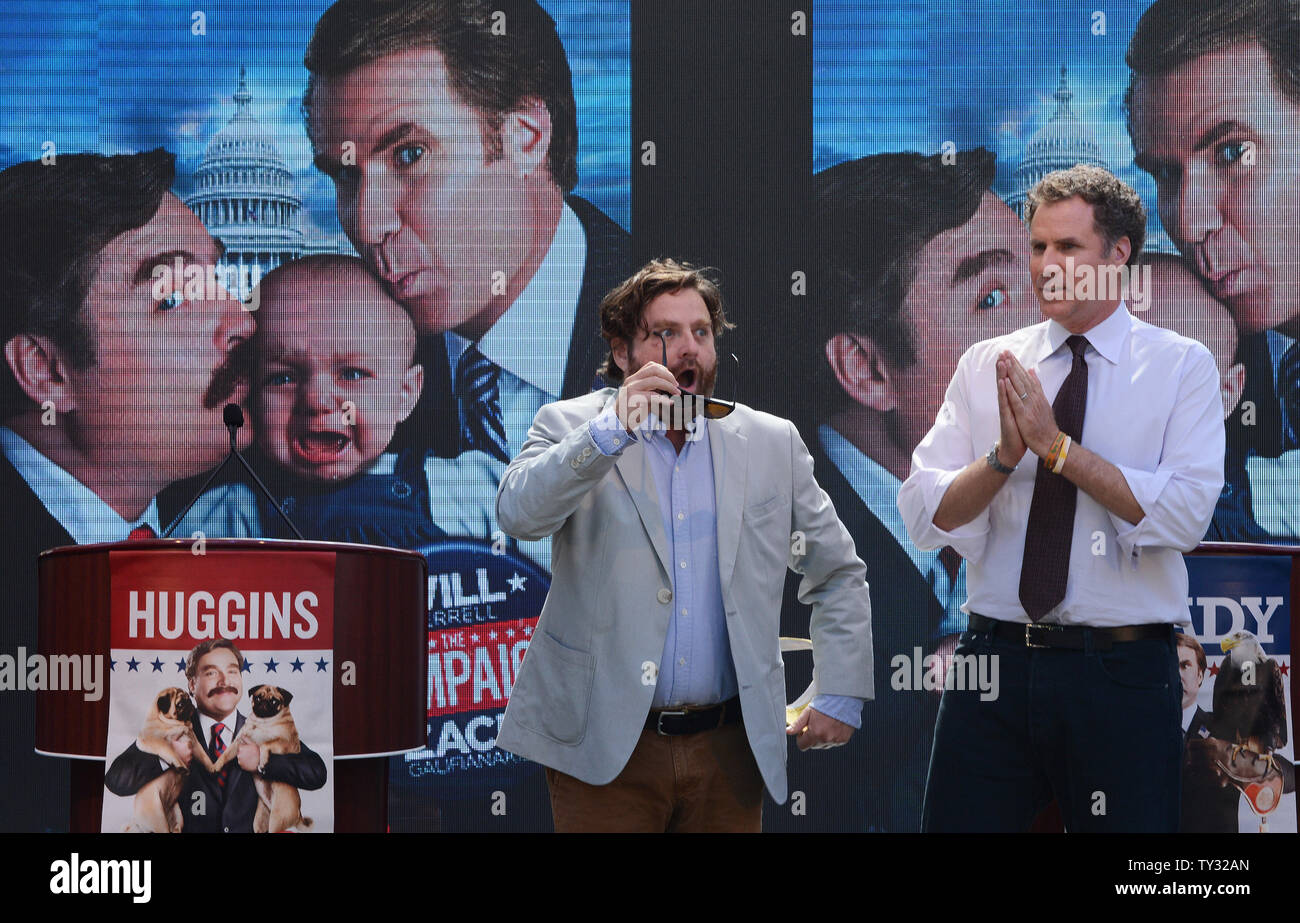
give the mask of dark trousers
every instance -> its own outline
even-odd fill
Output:
[[[1068,832],[1177,832],[1180,813],[1180,780],[1183,737],[1180,725],[1181,690],[1172,630],[1168,640],[1121,641],[1108,651],[1041,649],[973,632],[964,633],[955,654],[998,658],[998,698],[982,702],[980,690],[945,689],[940,706],[927,781],[922,827],[925,832],[1025,831],[1041,809],[1055,796]]]

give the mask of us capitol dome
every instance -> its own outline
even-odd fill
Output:
[[[1006,204],[1016,211],[1019,217],[1024,218],[1024,205],[1028,192],[1048,173],[1069,168],[1081,163],[1110,169],[1103,157],[1101,148],[1090,129],[1070,110],[1070,102],[1074,95],[1070,89],[1066,77],[1066,68],[1061,66],[1059,83],[1054,95],[1057,105],[1054,113],[1046,124],[1033,135],[1027,146],[1025,155],[1014,173],[1014,191],[1006,198]]]
[[[202,160],[193,177],[194,191],[183,201],[225,247],[223,265],[261,269],[261,275],[286,262],[314,253],[353,253],[351,247],[340,237],[308,240],[298,225],[302,202],[295,190],[294,178],[269,131],[249,111],[253,97],[247,86],[245,68],[241,66],[234,101],[236,110],[230,121],[210,139]]]

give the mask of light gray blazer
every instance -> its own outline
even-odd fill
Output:
[[[553,535],[551,587],[508,702],[498,740],[502,748],[594,784],[607,784],[620,773],[633,751],[650,708],[671,614],[670,554],[651,471],[640,443],[632,443],[618,456],[603,456],[585,425],[615,399],[616,390],[608,389],[540,408],[523,447],[501,478],[497,499],[497,521],[508,534],[525,541]],[[780,804],[787,798],[784,670],[779,649],[780,608],[787,565],[804,575],[798,597],[812,606],[811,631],[820,693],[873,697],[870,607],[865,567],[829,499],[813,478],[812,460],[794,425],[786,420],[739,405],[729,417],[708,422],[716,495],[718,564],[729,639],[748,740],[769,793]]]

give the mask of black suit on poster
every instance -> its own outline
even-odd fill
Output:
[[[605,385],[597,380],[597,369],[609,349],[600,334],[599,307],[604,295],[633,273],[630,235],[592,204],[572,194],[564,199],[582,224],[586,241],[586,258],[566,363],[561,399],[580,396]],[[424,369],[424,390],[414,411],[398,429],[390,451],[408,448],[427,449],[442,458],[456,457],[459,450],[458,411],[444,339],[440,336],[422,336],[416,358]]]
[[[1183,767],[1180,833],[1239,833],[1239,808],[1242,795],[1231,783],[1220,785],[1220,777],[1209,764],[1206,754],[1196,752],[1191,746],[1192,741],[1210,736],[1223,740],[1232,740],[1231,735],[1218,733],[1213,713],[1205,711],[1198,706],[1185,734],[1185,751]],[[1275,754],[1274,758],[1282,774],[1284,794],[1295,791],[1294,765],[1285,758]]]
[[[937,692],[892,689],[892,657],[905,653],[911,661],[916,647],[929,654],[931,629],[943,619],[942,606],[907,554],[822,451],[815,430],[804,430],[814,461],[814,474],[854,541],[857,554],[866,563],[872,609],[875,697],[863,705],[862,725],[844,747],[808,753],[792,751],[788,761],[789,789],[805,792],[806,815],[793,815],[790,802],[779,808],[769,805],[764,820],[765,831],[859,831],[918,832],[939,696]],[[800,575],[788,572],[783,603],[781,635],[807,638],[809,609],[796,600]],[[811,657],[805,653],[787,657],[787,684],[792,696],[801,693],[811,678]]]
[[[193,761],[178,802],[184,814],[184,833],[251,833],[258,800],[253,774],[245,772],[233,759],[225,768],[227,775],[225,787],[220,785],[216,775],[207,772]],[[105,786],[114,794],[130,798],[145,784],[165,772],[158,756],[140,751],[134,742],[115,759],[105,775]],[[303,744],[298,754],[271,754],[263,774],[268,780],[286,782],[300,789],[317,790],[326,783],[326,766],[319,755]],[[215,760],[209,741],[204,738],[198,714],[191,720],[195,734],[210,757]],[[204,814],[194,814],[196,792],[203,792]],[[245,723],[245,715],[238,713],[233,735],[237,735]]]
[[[10,462],[0,452],[0,493],[4,507],[4,554],[0,556],[0,587],[4,588],[5,603],[0,611],[0,653],[15,657],[20,646],[30,655],[37,652],[38,592],[37,555],[47,549],[76,544],[61,524],[52,516]],[[0,816],[0,832],[52,831],[66,833],[69,823],[70,772],[67,760],[35,754],[35,695],[29,691],[4,691],[0,693],[0,727],[3,731],[3,744],[0,753],[0,789],[9,794]]]

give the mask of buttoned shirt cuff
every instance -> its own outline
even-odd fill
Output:
[[[821,713],[851,726],[857,729],[861,728],[861,713],[864,700],[857,697],[826,694],[817,694],[813,699],[809,706]]]
[[[1116,541],[1122,555],[1133,559],[1134,566],[1140,554],[1140,547],[1144,540],[1159,529],[1153,518],[1153,513],[1157,507],[1157,500],[1173,475],[1171,471],[1149,472],[1121,465],[1117,465],[1144,514],[1143,518],[1136,524],[1129,522],[1112,511],[1106,510],[1116,532]]]
[[[629,443],[635,441],[635,437],[631,436],[618,417],[616,408],[612,405],[588,422],[588,428],[592,439],[601,453],[607,456],[619,455]]]

